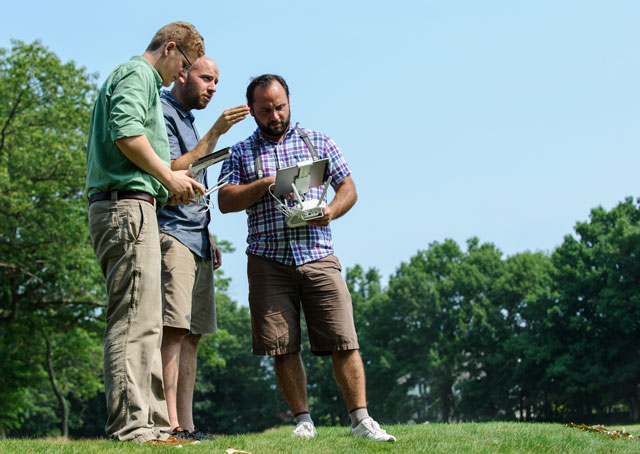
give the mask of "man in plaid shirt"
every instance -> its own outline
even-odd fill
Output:
[[[222,213],[246,210],[248,215],[248,260],[249,300],[252,322],[253,354],[264,356],[275,356],[275,369],[278,385],[295,418],[296,426],[292,436],[311,438],[318,435],[309,412],[306,390],[306,375],[301,359],[300,306],[304,311],[312,354],[322,356],[331,354],[335,378],[348,407],[352,421],[351,434],[379,441],[396,441],[395,437],[385,432],[368,414],[366,406],[365,376],[354,324],[351,298],[341,272],[341,264],[333,254],[330,222],[346,213],[357,201],[357,193],[347,165],[336,144],[324,134],[290,124],[289,92],[287,84],[281,76],[266,74],[252,80],[247,89],[247,103],[258,127],[252,136],[232,147],[232,154],[222,165],[221,178],[228,175],[229,184],[219,191],[218,203]],[[284,215],[277,209],[278,201],[268,192],[278,169],[294,166],[301,161],[313,159],[313,154],[300,134],[308,136],[318,160],[328,158],[328,171],[335,194],[333,200],[324,208],[323,216],[307,221],[306,225],[292,228],[286,224]],[[324,187],[315,187],[306,194],[308,199],[320,199]]]

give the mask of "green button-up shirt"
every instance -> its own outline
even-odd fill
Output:
[[[164,204],[168,198],[168,191],[158,180],[138,167],[125,156],[114,142],[120,138],[140,136],[144,134],[160,159],[170,166],[170,151],[159,93],[162,83],[162,78],[152,65],[143,57],[137,56],[118,66],[106,80],[100,91],[93,110],[90,126],[87,148],[87,164],[86,193],[88,197],[96,193],[118,190],[141,191],[156,197],[159,203]]]

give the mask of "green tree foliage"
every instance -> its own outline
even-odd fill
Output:
[[[578,239],[571,236],[551,255],[526,252],[506,258],[491,244],[481,244],[474,238],[468,241],[466,253],[452,240],[433,244],[399,267],[386,290],[380,291],[379,280],[373,273],[367,276],[359,265],[347,272],[347,280],[354,299],[363,355],[366,359],[370,408],[384,420],[398,421],[434,419],[447,421],[454,419],[493,420],[497,419],[552,420],[574,417],[589,418],[592,412],[602,412],[620,402],[626,403],[637,421],[639,363],[638,358],[639,315],[637,258],[640,253],[640,214],[637,206],[629,199],[608,213],[601,208],[593,210],[590,223],[579,223],[576,228]]]
[[[557,410],[568,415],[583,414],[593,409],[601,410],[611,403],[622,400],[628,404],[636,421],[640,418],[639,382],[640,372],[640,243],[640,206],[629,197],[609,212],[600,207],[592,210],[589,222],[579,222],[575,228],[576,236],[566,236],[563,243],[552,255],[554,270],[554,302],[548,309],[548,322],[545,337],[552,358],[547,371],[547,380],[553,384],[553,392],[564,395],[563,406]]]
[[[100,364],[93,353],[100,341],[92,334],[96,329],[93,319],[103,300],[103,282],[88,240],[86,200],[83,195],[86,133],[96,89],[92,77],[72,62],[64,63],[39,42],[28,44],[13,40],[11,49],[0,49],[0,304],[1,348],[4,354],[19,346],[17,354],[2,355],[0,359],[0,431],[18,427],[28,412],[25,394],[28,387],[37,388],[46,379],[53,390],[58,389],[58,397],[51,393],[50,398],[60,406],[61,433],[66,433],[65,396],[72,395],[88,396],[96,392]],[[71,352],[79,360],[86,352],[91,361],[76,375],[67,370],[63,362],[69,346],[75,348]],[[73,337],[87,341],[73,344]],[[84,374],[90,369],[93,379]]]
[[[425,251],[420,251],[406,263],[402,264],[391,278],[385,295],[375,293],[360,314],[366,321],[361,327],[361,338],[366,358],[370,406],[379,413],[382,420],[401,421],[411,418],[448,420],[453,416],[454,404],[453,386],[457,375],[457,370],[463,359],[463,353],[459,341],[461,336],[464,299],[456,287],[458,269],[465,256],[454,241],[448,240],[441,244],[434,243]],[[366,277],[360,286],[365,291],[369,286]]]
[[[538,415],[548,407],[544,371],[549,358],[549,352],[544,342],[540,342],[541,326],[545,322],[546,306],[550,300],[551,262],[546,254],[525,252],[508,258],[499,266],[499,274],[489,273],[490,282],[482,306],[480,322],[473,325],[467,343],[467,356],[464,366],[464,374],[455,386],[460,392],[459,413],[461,417],[477,420],[502,419],[512,419],[516,412],[522,418]]]
[[[98,278],[93,253],[88,243],[86,220],[86,200],[83,194],[85,171],[85,143],[95,86],[83,68],[77,68],[73,62],[63,63],[40,43],[26,44],[14,40],[11,50],[0,49],[0,268],[1,278],[0,320],[5,324],[17,320],[21,313],[45,306],[94,301]]]

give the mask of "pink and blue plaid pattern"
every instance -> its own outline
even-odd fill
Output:
[[[258,255],[285,264],[298,266],[324,257],[333,253],[331,231],[329,227],[304,226],[293,228],[287,226],[283,214],[276,209],[277,203],[268,192],[247,210],[248,222],[247,253]],[[295,165],[299,161],[312,159],[311,154],[296,130],[298,124],[290,127],[282,142],[275,143],[264,138],[258,129],[247,139],[232,146],[232,155],[223,162],[220,177],[231,173],[228,182],[235,185],[247,184],[257,180],[253,149],[255,143],[259,143],[265,176],[275,176],[277,170]],[[323,133],[304,129],[316,150],[319,159],[329,158],[328,173],[332,178],[331,184],[333,188],[340,184],[351,172],[335,142]],[[323,185],[311,189],[307,195],[308,199],[319,199],[322,193]]]

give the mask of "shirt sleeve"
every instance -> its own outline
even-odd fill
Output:
[[[326,143],[327,157],[329,158],[328,167],[328,174],[332,177],[331,186],[335,188],[338,185],[351,173],[347,163],[337,145],[333,140],[326,136]]]
[[[152,88],[152,84],[148,82],[140,70],[130,70],[121,76],[115,83],[110,100],[109,122],[108,122],[110,134],[113,141],[127,137],[135,137],[145,134],[144,126],[147,114],[150,99],[149,92]]]
[[[167,134],[170,148],[170,159],[173,160],[180,158],[182,155],[178,133],[176,126],[172,118],[166,115],[165,116],[165,125],[167,130]]]

